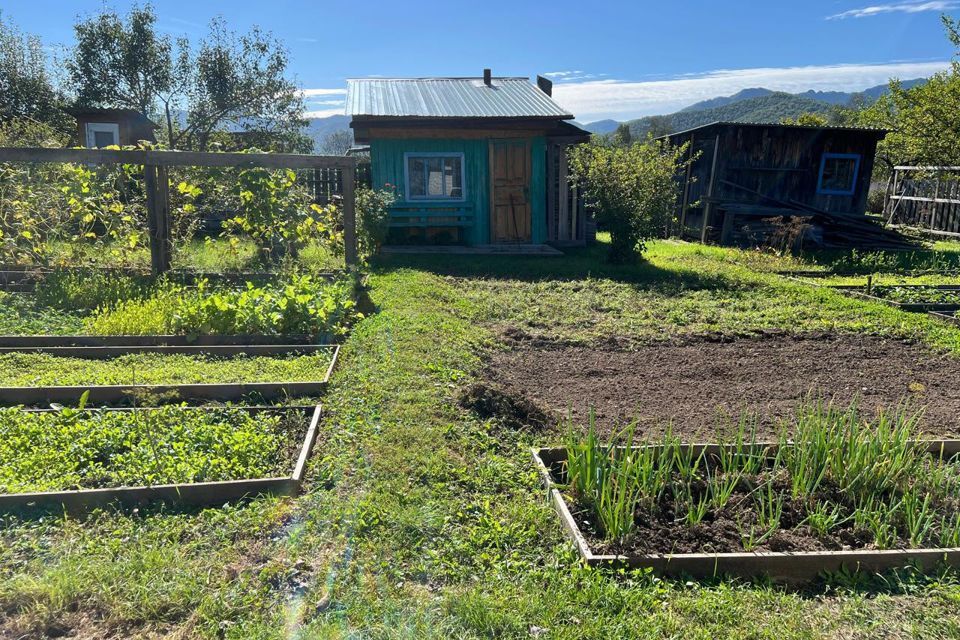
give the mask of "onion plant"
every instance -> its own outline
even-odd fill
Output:
[[[586,434],[580,437],[571,427],[567,450],[566,473],[569,493],[581,504],[594,512],[602,537],[621,543],[636,530],[637,522],[673,518],[667,525],[692,527],[713,521],[719,515],[737,518],[743,549],[756,549],[782,528],[786,503],[815,536],[825,539],[845,527],[868,534],[868,544],[882,549],[900,546],[919,547],[937,540],[942,546],[960,546],[960,462],[932,455],[918,441],[917,417],[900,410],[864,420],[855,404],[843,409],[821,402],[804,403],[791,423],[785,425],[776,445],[758,445],[751,423],[743,418],[731,440],[707,451],[686,445],[670,431],[653,441],[636,439],[636,425],[629,425],[605,443],[600,440],[592,415]]]

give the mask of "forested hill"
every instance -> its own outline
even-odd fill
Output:
[[[672,114],[651,116],[627,121],[634,137],[645,137],[650,130],[657,136],[688,129],[718,121],[766,122],[775,123],[787,118],[795,118],[805,113],[828,114],[835,108],[849,105],[856,100],[866,104],[870,104],[889,91],[889,84],[882,84],[854,93],[835,91],[807,91],[793,94],[773,91],[765,88],[748,88],[729,96],[722,96],[698,102]],[[614,120],[603,120],[586,124],[585,128],[593,133],[604,134],[612,133],[620,123]],[[918,78],[900,82],[905,90],[924,83],[926,79]]]
[[[795,118],[806,113],[827,114],[836,107],[826,102],[784,93],[776,92],[710,108],[689,111],[685,110],[662,116],[650,116],[634,120],[628,121],[634,139],[645,137],[651,129],[656,136],[693,128],[718,121],[761,122],[778,122],[785,118]]]

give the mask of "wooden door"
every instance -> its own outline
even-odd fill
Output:
[[[525,140],[490,140],[490,234],[492,243],[529,243],[532,237],[531,233],[532,217],[530,198],[531,157],[529,143]]]

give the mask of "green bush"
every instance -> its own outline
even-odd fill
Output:
[[[365,259],[376,255],[387,237],[389,229],[389,209],[397,199],[389,184],[384,189],[374,190],[367,187],[361,187],[356,190],[356,205],[358,253]]]
[[[646,241],[655,237],[663,236],[669,225],[677,200],[676,176],[685,165],[686,145],[676,148],[651,140],[624,147],[595,144],[582,145],[573,148],[570,155],[571,179],[581,185],[588,207],[594,215],[597,223],[611,233],[610,261],[614,263],[634,263],[642,254]]]

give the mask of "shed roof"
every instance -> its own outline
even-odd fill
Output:
[[[725,126],[746,127],[778,128],[816,131],[838,131],[871,134],[879,138],[883,138],[889,132],[885,129],[847,126],[827,126],[796,124],[769,123],[724,121],[717,121],[669,134],[660,138],[664,139],[684,135],[688,135],[694,132],[706,131],[712,128]]]
[[[482,78],[396,78],[348,79],[347,115],[366,117],[431,118],[523,118],[572,119],[573,115],[524,77],[495,77],[488,86]]]
[[[161,128],[157,124],[135,109],[125,108],[109,108],[80,107],[67,109],[67,113],[77,119],[101,118],[119,121],[126,120],[141,122],[155,128]]]

